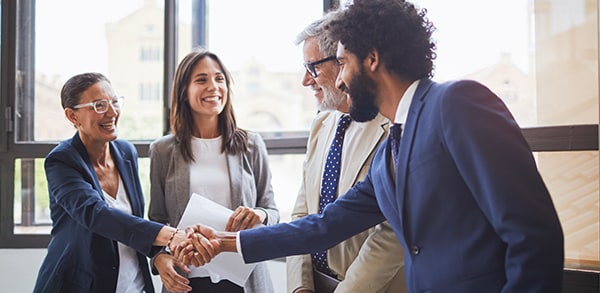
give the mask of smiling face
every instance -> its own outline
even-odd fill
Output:
[[[374,80],[367,74],[364,65],[359,61],[355,55],[345,50],[344,46],[339,43],[337,54],[341,66],[339,74],[336,81],[336,86],[349,96],[350,104],[349,112],[354,121],[363,122],[369,121],[375,118],[379,112],[378,106],[376,102],[377,94],[377,87]]]
[[[87,145],[92,144],[101,145],[113,140],[117,139],[117,124],[120,115],[120,111],[109,105],[107,112],[101,114],[97,113],[92,106],[86,106],[78,109],[65,108],[65,115],[69,120],[78,130],[81,140]],[[112,100],[117,98],[116,94],[109,83],[102,80],[92,85],[81,94],[79,104],[84,104],[104,99]]]
[[[222,111],[227,101],[227,93],[228,91],[225,74],[217,62],[209,57],[203,57],[193,68],[188,87],[187,94],[188,102],[195,119],[210,119],[217,118]]]
[[[318,110],[323,111],[327,111],[336,110],[344,112],[348,112],[348,106],[346,102],[345,94],[335,87],[335,80],[339,70],[336,59],[330,61],[324,62],[315,66],[318,75],[315,79],[308,71],[305,71],[302,82],[303,85],[312,89],[317,103]],[[306,63],[314,62],[326,58],[319,48],[317,37],[312,37],[304,40],[303,51],[304,59]]]

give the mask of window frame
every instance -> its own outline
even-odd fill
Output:
[[[46,248],[50,239],[50,235],[14,234],[14,197],[15,159],[44,158],[46,154],[56,146],[58,142],[16,142],[14,128],[16,85],[20,84],[27,87],[23,80],[17,80],[17,49],[16,28],[20,26],[17,15],[19,5],[32,7],[36,0],[1,0],[1,46],[0,107],[5,114],[4,119],[0,120],[0,127],[3,131],[0,138],[0,199],[0,248]],[[523,128],[523,132],[533,151],[538,152],[598,151],[598,124],[584,124],[582,125],[565,125]],[[165,22],[164,73],[163,80],[165,85],[171,84],[177,62],[177,1],[165,0]],[[262,132],[269,154],[305,154],[308,135],[308,131],[281,136]],[[169,86],[163,86],[163,98],[163,134],[169,133]],[[141,158],[147,157],[150,141],[132,141],[137,149]],[[205,10],[205,0],[197,0],[197,19],[206,19],[201,16]],[[338,6],[338,1],[323,0],[323,12]],[[21,15],[20,19],[29,20],[29,25],[33,25],[30,20],[35,11],[31,8],[23,10],[30,15]],[[35,199],[35,194],[28,194]],[[201,42],[203,37],[199,36]]]

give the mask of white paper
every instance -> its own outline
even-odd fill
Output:
[[[194,193],[191,196],[177,228],[181,229],[198,224],[207,225],[219,231],[224,231],[228,220],[233,211],[212,201],[201,195]],[[223,279],[228,280],[238,285],[243,287],[256,264],[245,264],[241,255],[233,252],[223,252],[218,255],[209,263],[199,267],[206,270],[209,274],[212,282],[216,283]],[[190,269],[195,268],[190,265]]]

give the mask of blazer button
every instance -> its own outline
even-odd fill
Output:
[[[420,252],[420,247],[417,245],[412,245],[410,250],[412,255],[418,255]]]

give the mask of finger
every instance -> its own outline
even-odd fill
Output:
[[[181,244],[174,247],[175,248],[171,250],[171,254],[177,259],[180,259],[180,256],[182,252],[184,245],[186,245],[186,243],[181,243]]]
[[[241,219],[245,218],[244,211],[244,207],[238,207],[232,214],[229,219],[226,226],[226,231],[238,231],[235,229],[239,226]]]
[[[204,265],[204,263],[201,258],[200,260],[198,257],[196,246],[195,246],[191,244],[186,250],[189,251],[186,255],[189,259],[192,265],[196,267],[198,267]]]
[[[175,267],[176,266],[185,273],[188,274],[192,271],[182,262],[177,260],[174,263]],[[185,279],[184,281],[186,284],[190,282],[186,280],[188,279],[187,278],[183,278]],[[181,277],[183,277],[182,275]]]
[[[233,227],[230,229],[235,232],[246,229],[250,226],[249,224],[256,215],[252,210],[252,209],[245,207],[241,207],[240,209],[240,213],[236,215]]]
[[[201,235],[196,234],[193,236],[193,240],[195,251],[194,255],[196,259],[204,264],[209,263],[215,255],[214,249],[210,241]]]
[[[188,279],[178,275],[178,277],[176,278],[161,278],[161,280],[165,286],[166,289],[170,292],[188,292],[192,290],[192,288],[188,285],[189,281]]]
[[[164,264],[160,273],[161,280],[165,286],[169,291],[176,292],[188,291],[192,289],[192,288],[188,286],[189,280],[178,273],[174,268],[174,266],[178,266],[187,273],[189,273],[189,269],[186,268],[183,264],[173,257],[170,257]]]
[[[188,246],[184,247],[180,247],[180,249],[178,253],[177,259],[183,262],[184,264],[189,265],[197,266],[199,265],[193,258],[193,252],[194,248],[190,243]]]
[[[252,228],[257,224],[260,222],[260,217],[255,213],[251,210],[250,209],[248,213],[246,216],[242,221],[239,226],[239,230],[243,230]]]

